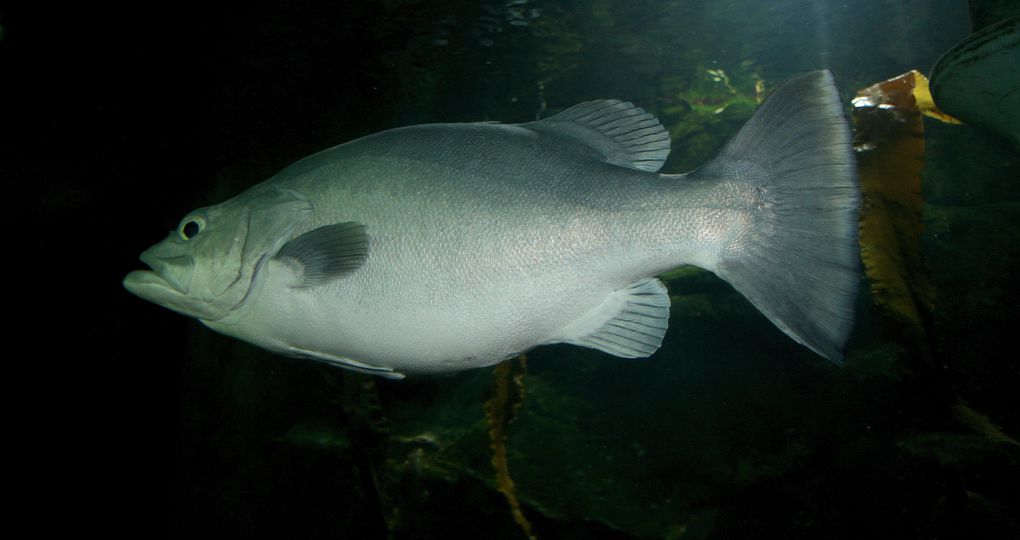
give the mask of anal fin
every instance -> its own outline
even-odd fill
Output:
[[[637,282],[624,289],[613,292],[598,306],[562,329],[560,337],[550,343],[567,343],[596,349],[615,356],[626,358],[650,357],[661,345],[668,326],[670,301],[666,288],[658,279],[652,278]]]

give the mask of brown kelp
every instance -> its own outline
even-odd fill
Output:
[[[514,484],[509,472],[506,443],[508,426],[513,419],[523,400],[524,394],[524,379],[527,372],[526,357],[522,355],[516,359],[498,364],[493,370],[493,393],[484,405],[485,416],[489,427],[490,444],[492,449],[492,464],[496,472],[497,488],[505,497],[510,507],[514,520],[523,530],[529,539],[534,539],[530,523],[522,512],[514,490]]]

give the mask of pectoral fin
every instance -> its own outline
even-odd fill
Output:
[[[349,274],[360,268],[368,256],[369,238],[364,225],[357,222],[346,222],[325,226],[309,231],[291,240],[280,249],[275,258],[291,267],[299,277],[293,287],[298,288],[314,287]]]

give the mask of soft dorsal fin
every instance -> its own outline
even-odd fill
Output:
[[[293,286],[299,288],[313,287],[349,274],[361,266],[368,255],[369,239],[364,225],[357,222],[345,222],[326,226],[309,231],[290,241],[281,248],[275,258],[289,265],[298,276],[299,281]]]
[[[527,129],[564,136],[596,151],[601,158],[610,163],[625,167],[652,172],[659,171],[668,156],[670,149],[670,135],[654,116],[631,103],[613,99],[583,102],[560,113],[540,121],[523,124]]]
[[[561,330],[559,336],[550,342],[568,343],[596,349],[618,357],[635,358],[650,356],[660,347],[668,325],[670,301],[666,288],[658,279],[652,278],[637,282],[624,289],[613,292],[598,306]]]

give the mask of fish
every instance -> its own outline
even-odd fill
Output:
[[[1016,146],[1020,148],[1020,68],[1020,17],[1012,17],[986,27],[972,34],[944,53],[937,61],[930,73],[930,90],[935,103],[942,111],[964,122],[1006,137]]]
[[[150,269],[132,271],[123,279],[124,288],[142,298],[198,320],[208,328],[285,356],[309,359],[388,378],[456,371],[492,365],[544,344],[567,343],[624,358],[645,358],[659,350],[668,327],[670,297],[657,275],[686,264],[702,268],[726,280],[785,334],[825,358],[841,363],[852,324],[860,274],[857,240],[859,189],[850,133],[832,74],[824,70],[798,76],[774,91],[712,161],[687,174],[659,173],[671,149],[671,136],[654,116],[632,103],[613,99],[584,102],[544,119],[520,124],[464,123],[413,125],[375,133],[308,156],[227,201],[190,212],[170,234],[139,257]]]

